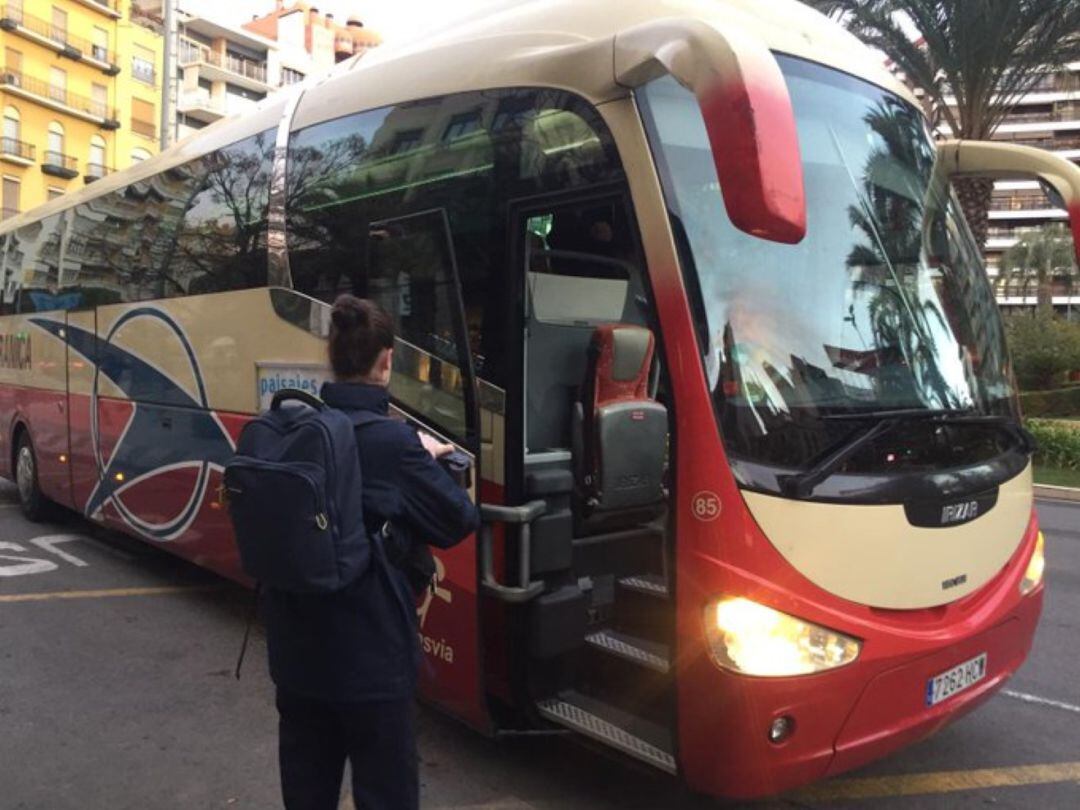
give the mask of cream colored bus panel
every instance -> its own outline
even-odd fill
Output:
[[[765,535],[792,566],[818,586],[835,595],[868,606],[897,609],[925,608],[952,602],[978,590],[1000,571],[1019,547],[1031,516],[1032,502],[1031,467],[1000,487],[997,505],[981,517],[963,525],[946,528],[918,528],[908,522],[903,505],[870,505],[832,504],[794,500],[751,492],[743,492],[748,508]],[[967,580],[946,588],[962,576]]]

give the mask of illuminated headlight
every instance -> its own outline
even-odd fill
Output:
[[[1044,536],[1040,530],[1037,537],[1034,551],[1019,585],[1020,593],[1026,595],[1035,589],[1042,581],[1045,569]]]
[[[832,630],[796,618],[745,598],[722,598],[706,607],[705,615],[706,633],[713,659],[722,667],[745,675],[775,677],[810,674],[850,664],[858,657],[861,647],[860,641]]]

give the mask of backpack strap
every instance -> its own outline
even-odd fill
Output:
[[[254,591],[253,598],[248,616],[244,634],[235,669],[235,676],[236,680],[240,680],[242,665],[246,655],[252,626],[258,613],[258,607],[261,588],[261,582],[256,581]]]
[[[297,389],[286,388],[278,391],[273,395],[271,403],[271,410],[278,410],[285,401],[295,400],[300,401],[317,410],[324,410],[327,406],[320,398],[308,392]]]

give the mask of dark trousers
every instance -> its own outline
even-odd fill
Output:
[[[309,699],[278,690],[277,705],[279,712],[279,761],[285,810],[338,810],[345,760],[351,764],[353,797],[357,810],[415,810],[419,807],[418,790],[418,769],[415,734],[415,708],[412,700],[357,702],[331,702]]]

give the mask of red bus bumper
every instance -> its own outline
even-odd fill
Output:
[[[1020,596],[1018,584],[1033,550],[1037,528],[1033,519],[1023,543],[1011,562],[994,581],[938,618],[923,612],[908,625],[898,612],[874,622],[875,611],[866,610],[851,627],[830,625],[864,639],[863,653],[854,664],[829,672],[795,678],[751,678],[721,670],[702,649],[684,645],[679,685],[679,761],[684,778],[693,789],[712,795],[745,799],[777,794],[865,764],[931,735],[991,697],[1020,668],[1030,650],[1043,602],[1043,585],[1026,596]],[[925,704],[928,680],[985,652],[988,666],[984,680],[930,708]],[[795,731],[782,744],[772,744],[767,735],[773,719],[782,716],[793,718]],[[820,618],[810,609],[791,612],[814,621]],[[732,588],[732,571],[723,573]],[[748,581],[744,593],[756,593]]]

